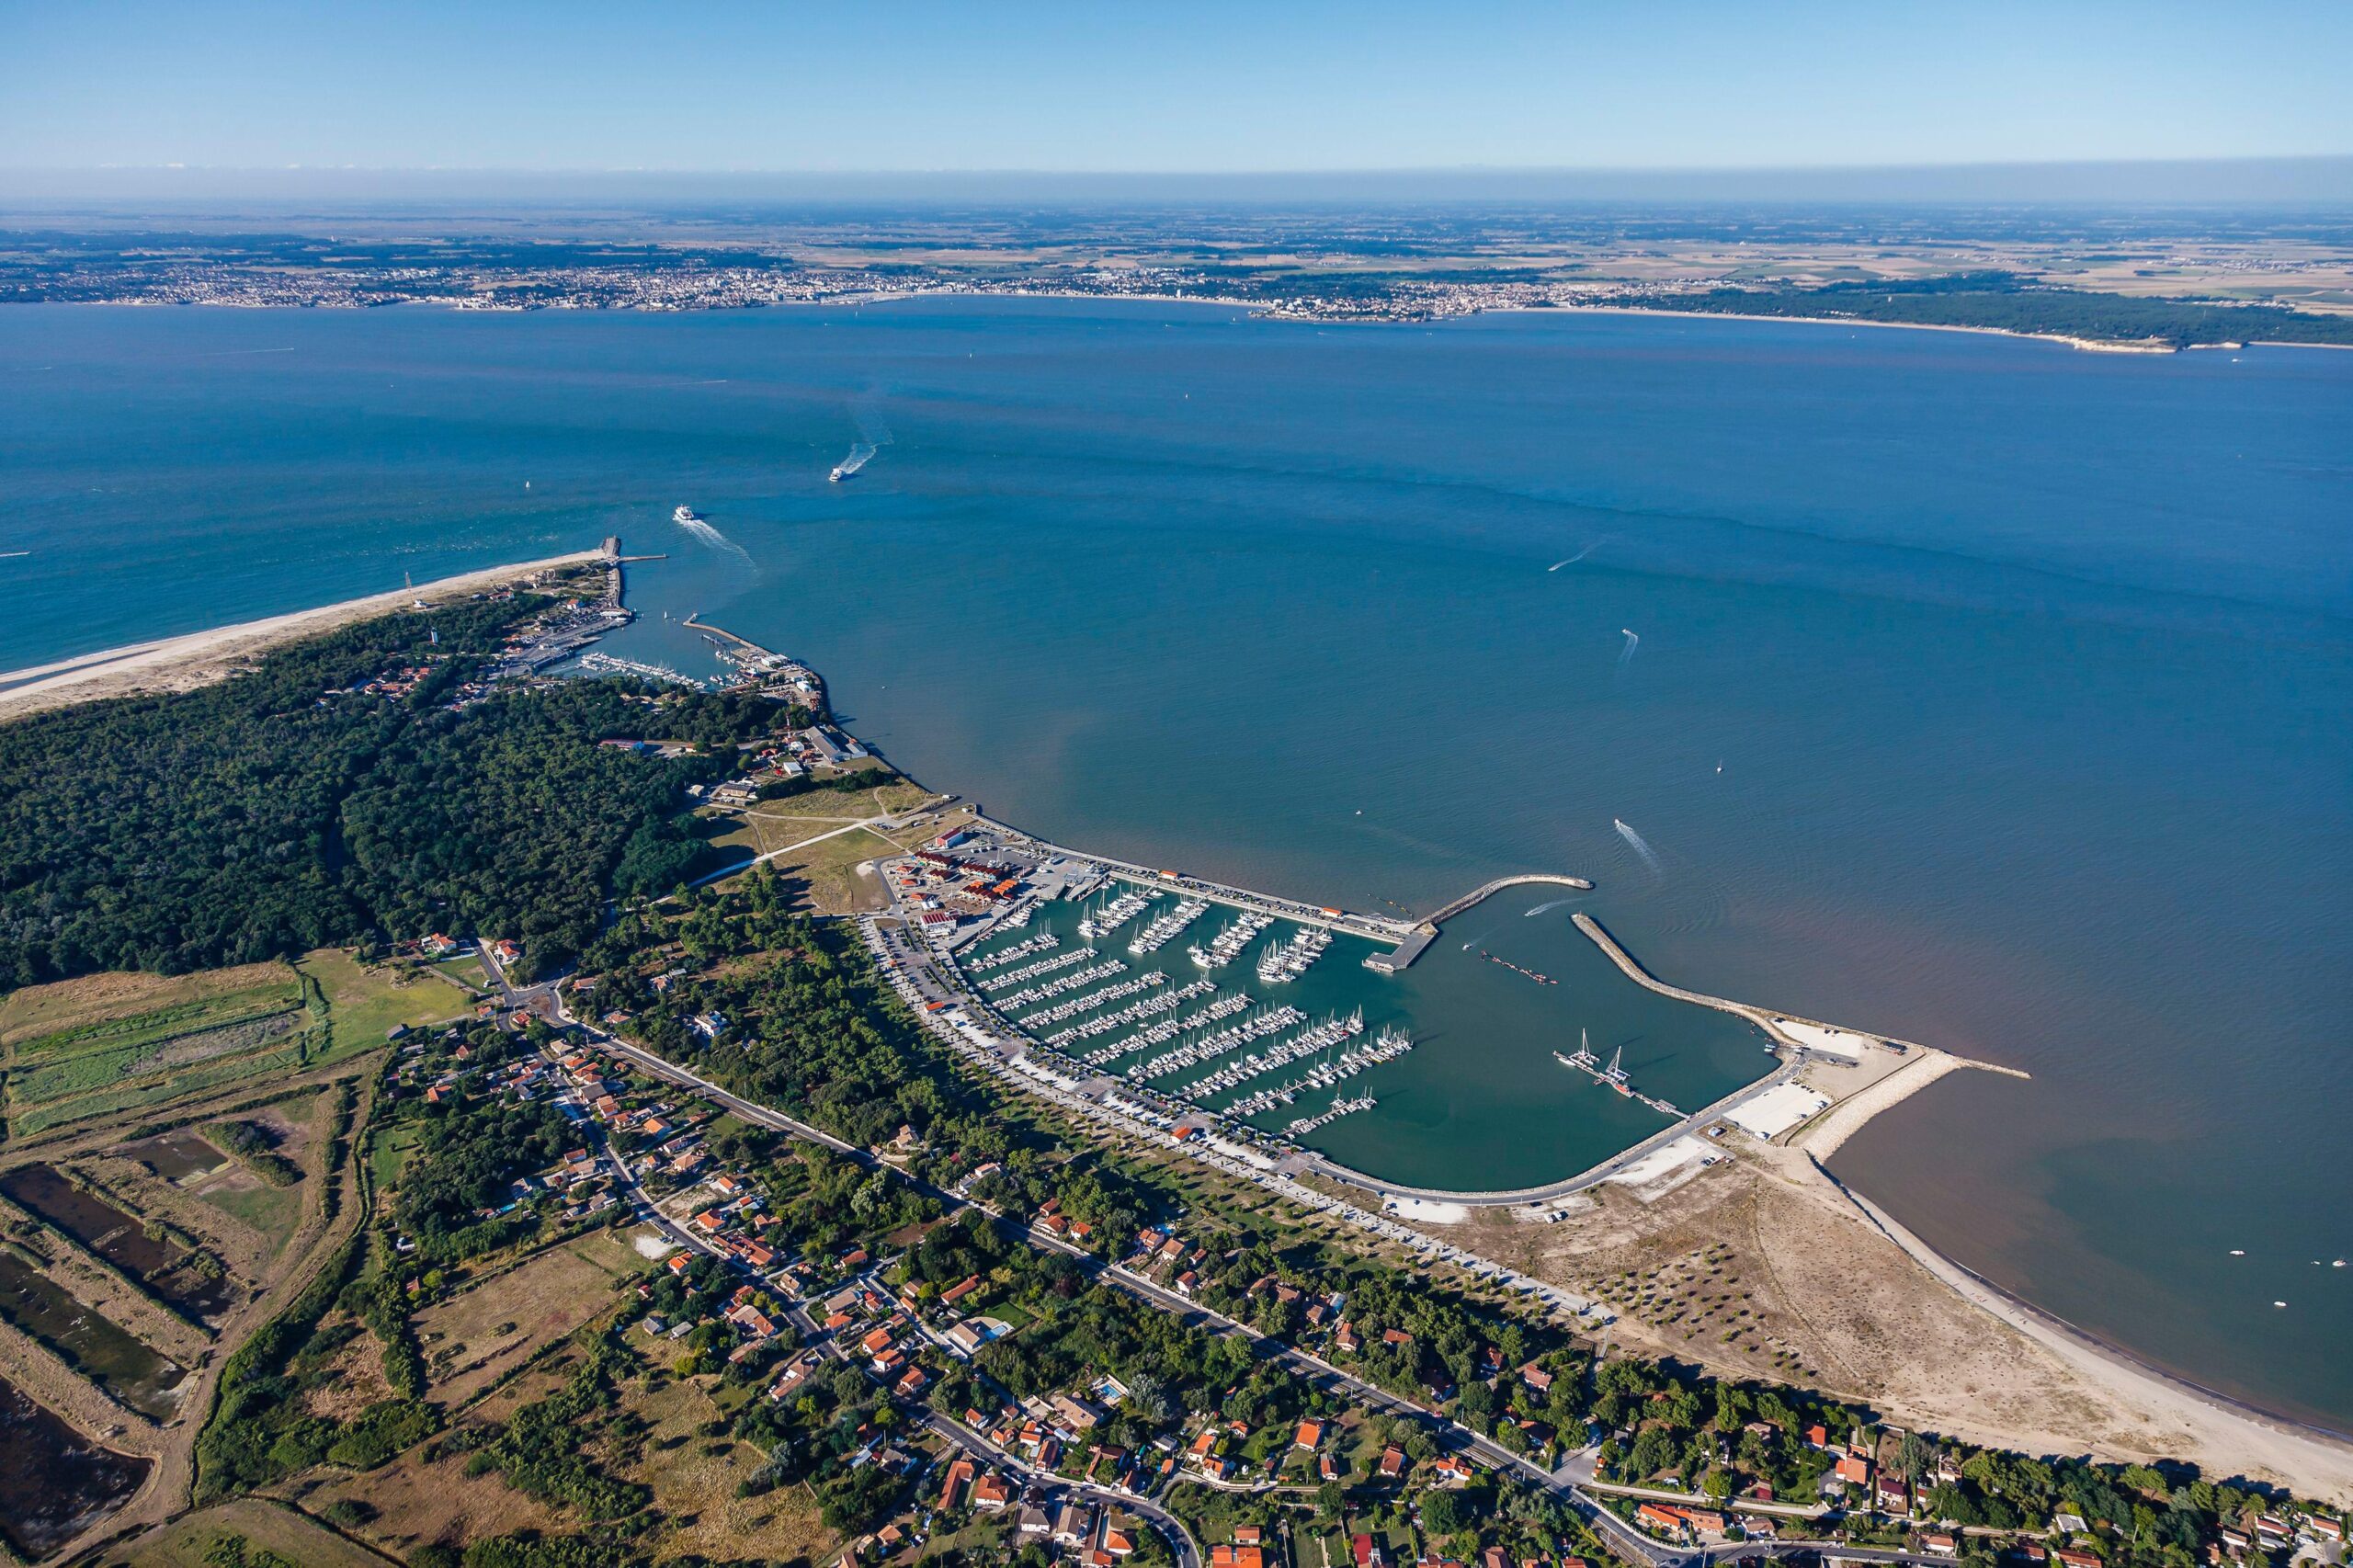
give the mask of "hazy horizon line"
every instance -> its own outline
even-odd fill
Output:
[[[554,187],[549,194],[651,195],[663,186],[691,186],[693,194],[837,197],[846,192],[989,199],[1148,196],[1441,199],[1864,199],[2181,202],[2353,202],[2353,153],[2220,157],[1741,165],[1478,165],[1277,170],[1069,170],[1000,168],[767,169],[306,165],[277,165],[153,164],[0,167],[0,199],[64,200],[401,195],[515,195],[535,185]]]

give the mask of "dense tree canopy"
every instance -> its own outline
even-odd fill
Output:
[[[539,960],[564,960],[593,935],[607,892],[667,892],[690,869],[699,850],[679,787],[725,767],[736,739],[759,733],[783,714],[767,702],[673,692],[658,699],[622,682],[582,681],[499,695],[452,711],[449,694],[477,670],[531,600],[481,601],[359,624],[275,652],[254,672],[183,694],[81,704],[0,726],[0,989],[117,967],[171,971],[250,961],[344,941],[415,937],[435,929],[516,937]],[[649,734],[696,741],[719,755],[660,761],[596,743]],[[354,686],[404,668],[427,671],[404,695],[351,690]]]

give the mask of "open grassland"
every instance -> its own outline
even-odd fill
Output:
[[[242,1170],[220,1178],[198,1194],[199,1199],[256,1234],[270,1239],[272,1251],[292,1234],[307,1199],[301,1187],[280,1187],[268,1184]]]
[[[865,770],[876,778],[872,786],[850,790],[832,788],[814,790],[801,795],[763,801],[745,809],[745,814],[780,823],[829,822],[835,824],[881,815],[893,815],[915,809],[932,798],[929,791],[878,767]]]
[[[209,1568],[219,1561],[218,1544],[228,1538],[244,1540],[249,1560],[264,1550],[306,1568],[381,1568],[394,1561],[361,1546],[286,1506],[257,1498],[244,1498],[205,1508],[160,1527],[103,1555],[99,1561],[112,1568]]]
[[[300,971],[315,981],[329,1005],[330,1044],[323,1060],[329,1062],[383,1042],[390,1028],[440,1022],[465,1015],[470,1010],[466,1000],[423,971],[405,965],[364,965],[347,951],[324,948],[306,954],[299,962]]]
[[[369,1141],[368,1158],[372,1184],[379,1193],[388,1192],[397,1186],[401,1176],[418,1146],[420,1134],[412,1124],[373,1131]]]
[[[654,1493],[650,1517],[662,1521],[642,1543],[657,1562],[692,1554],[726,1561],[815,1562],[838,1546],[805,1488],[786,1486],[756,1497],[738,1497],[737,1486],[765,1464],[765,1455],[751,1443],[710,1435],[709,1424],[728,1418],[756,1389],[718,1387],[715,1378],[677,1379],[667,1370],[667,1345],[634,1355],[638,1374],[624,1378],[613,1418],[580,1431],[581,1449],[611,1476],[643,1483]],[[429,1541],[455,1547],[527,1528],[564,1535],[584,1524],[570,1509],[527,1497],[495,1472],[468,1475],[466,1432],[503,1426],[518,1409],[554,1394],[576,1367],[581,1354],[577,1341],[534,1337],[544,1349],[535,1359],[503,1369],[485,1394],[453,1418],[452,1429],[378,1468],[357,1474],[325,1467],[273,1489],[314,1513],[348,1500],[371,1512],[355,1531],[386,1552],[405,1555]],[[517,1281],[552,1256],[598,1244],[626,1254],[626,1243],[594,1238],[543,1255],[496,1282]],[[608,1279],[580,1280],[603,1307],[613,1303]],[[462,1296],[441,1315],[492,1307],[488,1301],[466,1308]],[[543,1291],[554,1276],[550,1270],[537,1279]]]
[[[25,1054],[17,1049],[37,1039],[68,1037],[85,1029],[116,1028],[127,1020],[191,1009],[199,1011],[224,1003],[243,1006],[235,999],[262,994],[278,996],[285,1006],[299,1001],[300,983],[290,967],[275,961],[175,976],[131,972],[106,972],[17,990],[0,1002],[0,1046],[14,1061]]]
[[[765,1465],[765,1455],[754,1445],[731,1437],[705,1437],[704,1424],[729,1415],[757,1390],[727,1388],[725,1405],[705,1385],[717,1380],[658,1378],[630,1382],[624,1404],[649,1427],[634,1462],[614,1466],[616,1473],[648,1485],[654,1493],[654,1510],[678,1524],[662,1541],[658,1554],[665,1559],[690,1553],[722,1559],[745,1557],[779,1562],[820,1561],[836,1541],[822,1523],[815,1502],[804,1488],[790,1485],[751,1498],[736,1496],[738,1485]]]
[[[442,1543],[462,1550],[471,1541],[528,1529],[562,1534],[573,1526],[557,1511],[514,1490],[497,1473],[466,1474],[466,1455],[447,1451],[429,1440],[423,1448],[407,1451],[387,1464],[360,1473],[329,1472],[312,1484],[297,1481],[289,1486],[306,1509],[324,1511],[348,1498],[374,1512],[359,1532],[379,1549],[404,1559],[423,1544]],[[532,1397],[542,1397],[549,1390],[543,1385],[534,1388]]]
[[[887,906],[880,877],[858,873],[857,866],[893,855],[897,846],[870,829],[861,828],[788,852],[769,863],[779,873],[802,885],[807,906],[825,914],[870,912]]]
[[[539,1253],[416,1314],[414,1324],[429,1369],[431,1398],[449,1407],[461,1405],[541,1349],[563,1338],[613,1304],[615,1280],[640,1272],[644,1260],[631,1248],[628,1233],[600,1232]]]

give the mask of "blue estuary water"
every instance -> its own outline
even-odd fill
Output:
[[[1874,1122],[1835,1164],[1941,1249],[2051,1310],[2188,1375],[2289,1412],[2353,1427],[2353,1216],[2343,1119],[2353,1099],[2353,994],[2345,938],[2353,890],[2353,355],[2279,349],[2126,358],[1977,335],[1754,323],[1532,314],[1377,329],[1257,322],[1220,308],[960,301],[670,317],[18,309],[0,311],[0,668],[275,612],[622,535],[671,559],[631,576],[643,619],[614,650],[708,669],[705,646],[659,616],[689,611],[819,664],[857,730],[921,778],[1064,842],[1367,910],[1428,907],[1500,871],[1563,869],[1595,879],[1587,907],[1666,980],[2026,1067],[2032,1083],[1961,1074]],[[1320,1135],[1353,1165],[1444,1186],[1537,1182],[1580,1162],[1582,1106],[1548,1053],[1584,1020],[1573,984],[1503,1003],[1375,1074],[1383,1104]],[[1495,904],[1457,923],[1530,967],[1564,973],[1577,939],[1565,916]],[[1688,1092],[1749,1073],[1747,1042],[1696,1032],[1646,1046]],[[1472,981],[1433,958],[1408,974],[1418,1018]],[[668,524],[681,502],[709,517],[715,540]],[[873,454],[840,485],[825,474],[862,447]]]

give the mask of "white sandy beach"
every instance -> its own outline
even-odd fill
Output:
[[[275,646],[420,602],[435,603],[533,576],[561,567],[603,561],[601,551],[590,551],[460,574],[422,585],[309,609],[85,654],[0,676],[0,720],[85,700],[191,688],[221,679]]]

